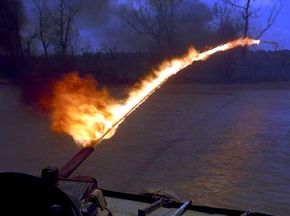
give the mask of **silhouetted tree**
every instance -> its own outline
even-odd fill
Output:
[[[40,40],[43,50],[45,56],[48,57],[48,49],[49,47],[52,43],[54,38],[52,12],[48,7],[47,4],[47,0],[34,0],[33,3],[33,9],[37,24],[36,25],[36,35],[39,40]]]
[[[238,16],[232,9],[232,8],[219,2],[218,2],[214,5],[213,9],[214,13],[214,27],[216,32],[217,40],[222,41],[226,41],[230,40],[234,38],[239,34],[241,30],[243,25]]]
[[[55,22],[54,24],[56,28],[55,37],[56,35],[55,43],[55,47],[57,52],[61,54],[63,56],[67,55],[68,49],[72,40],[74,31],[73,26],[74,20],[78,11],[78,7],[76,1],[72,0],[58,0],[57,12],[55,18]]]
[[[68,44],[68,54],[72,55],[73,56],[78,54],[81,50],[82,39],[77,28],[74,28],[72,33],[71,36],[70,40]]]
[[[245,0],[241,1],[237,0],[223,0],[224,3],[234,8],[241,14],[240,17],[241,17],[243,21],[242,34],[243,37],[247,37],[251,36],[257,38],[258,38],[262,37],[265,32],[273,25],[281,9],[281,0],[270,0],[266,3],[270,5],[270,7],[269,14],[265,17],[266,21],[264,25],[262,24],[260,29],[256,30],[255,31],[255,32],[250,33],[250,30],[254,28],[253,27],[251,23],[251,20],[259,17],[258,10],[259,12],[259,7],[255,5],[255,0]],[[246,56],[247,52],[247,47],[246,47],[242,50],[244,50],[244,56]]]
[[[2,55],[6,55],[18,57],[23,55],[22,46],[21,42],[20,29],[24,19],[23,8],[21,1],[17,0],[1,0],[0,3],[0,54]]]
[[[209,23],[212,19],[212,12],[208,6],[200,1],[196,0],[189,1],[181,0],[146,0],[144,1],[132,0],[128,3],[124,4],[120,12],[120,18],[138,34],[151,39],[161,51],[177,51],[183,49],[190,44],[202,44],[202,42],[208,41]]]
[[[22,38],[25,45],[24,51],[26,52],[26,56],[29,57],[31,57],[32,52],[31,51],[31,46],[33,42],[37,37],[37,33],[36,32],[32,32],[32,33],[24,37],[23,35]]]
[[[158,46],[160,50],[171,49],[173,44],[174,36],[174,23],[175,13],[177,5],[182,1],[178,0],[148,0],[142,1],[136,0],[132,0],[125,4],[124,4],[120,12],[120,17],[131,27],[139,34],[149,38]]]
[[[224,0],[225,3],[237,9],[240,13],[243,20],[243,37],[248,37],[249,35],[250,37],[249,32],[251,28],[251,19],[255,19],[255,18],[259,17],[258,12],[259,9],[256,7],[255,9],[255,0],[246,0],[242,1],[234,0]],[[253,35],[257,38],[260,38],[274,23],[281,9],[281,0],[269,0],[267,4],[271,5],[270,11],[267,17],[266,16],[266,21],[264,25],[260,30]]]

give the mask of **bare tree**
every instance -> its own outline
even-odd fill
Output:
[[[217,33],[217,39],[220,40],[228,40],[233,38],[237,36],[241,30],[243,25],[239,18],[232,9],[232,8],[220,2],[216,2],[213,8],[214,14],[214,19],[213,23]]]
[[[262,37],[265,32],[273,25],[281,9],[281,0],[270,0],[271,8],[270,7],[270,12],[267,17],[264,26],[262,26],[262,28],[251,33],[251,30],[253,30],[253,25],[252,27],[251,21],[259,17],[258,10],[259,12],[259,7],[255,5],[255,0],[242,0],[244,1],[236,0],[223,0],[226,6],[227,5],[228,5],[237,10],[237,12],[241,14],[242,21],[242,34],[243,38],[251,36],[257,38],[258,38]],[[244,57],[246,57],[248,48],[244,47],[243,49],[242,47],[242,53]]]
[[[34,0],[33,3],[33,9],[37,22],[36,34],[38,38],[41,42],[45,57],[48,57],[48,47],[52,44],[53,38],[52,18],[51,12],[48,7],[47,4],[47,0]]]
[[[81,47],[80,49],[82,39],[79,33],[78,29],[74,28],[69,41],[68,46],[68,53],[73,56],[78,54],[81,50]]]
[[[31,46],[33,41],[37,38],[37,33],[35,32],[33,32],[28,35],[24,37],[23,36],[23,41],[26,46],[24,51],[26,52],[26,56],[29,57],[31,57]]]
[[[75,0],[59,0],[57,8],[57,14],[55,18],[56,32],[56,39],[55,44],[57,52],[59,52],[63,57],[67,54],[69,46],[71,46],[69,44],[73,38],[72,35],[74,33],[73,28],[73,23],[76,15],[78,11],[78,7]]]
[[[244,26],[243,27],[243,37],[247,37],[248,35],[249,29],[249,25],[250,19],[254,14],[252,10],[252,4],[251,4],[253,0],[245,0],[243,4],[236,0],[225,0],[225,2],[233,7],[238,9],[241,10],[241,15],[243,19]]]
[[[268,29],[272,27],[275,21],[281,10],[282,4],[281,5],[281,0],[272,0],[271,3],[272,4],[269,15],[268,15],[265,26],[260,31],[256,37],[259,38],[261,38]]]
[[[251,19],[254,19],[258,17],[258,10],[260,9],[254,7],[255,3],[255,0],[246,0],[242,1],[234,0],[224,0],[225,3],[237,9],[241,14],[241,16],[243,20],[243,37],[247,37],[249,36],[249,32],[251,28]],[[270,12],[266,18],[266,22],[262,28],[255,35],[256,39],[262,37],[265,32],[273,25],[281,9],[281,0],[270,0],[271,8],[270,7]]]
[[[84,54],[84,53],[88,54],[93,53],[93,50],[91,41],[89,39],[85,39],[81,41],[83,42],[83,43],[80,49],[81,49],[81,53]]]
[[[208,5],[199,0],[141,0],[143,1],[135,0],[125,2],[119,13],[119,17],[127,25],[123,28],[128,32],[133,31],[141,36],[137,39],[141,42],[136,41],[134,50],[139,45],[144,47],[145,49],[149,47],[154,48],[158,51],[162,51],[171,54],[176,54],[181,52],[189,46],[193,45],[200,48],[209,43],[210,37],[212,30],[209,25],[212,20],[213,16],[212,10],[210,9]],[[131,44],[129,40],[127,44]],[[121,34],[124,29],[121,29]],[[123,38],[126,38],[125,33]]]
[[[167,49],[171,49],[173,44],[174,36],[174,22],[175,12],[177,5],[182,1],[178,0],[147,0],[143,1],[135,0],[131,0],[130,2],[123,6],[119,14],[121,18],[139,34],[149,38],[154,41],[157,46],[161,50]]]

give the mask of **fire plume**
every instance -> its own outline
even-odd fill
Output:
[[[67,74],[54,83],[52,97],[48,102],[52,120],[51,127],[53,131],[70,134],[76,142],[76,143],[85,147],[91,146],[93,147],[99,143],[104,139],[107,139],[114,135],[117,128],[125,119],[129,115],[137,108],[166,81],[170,77],[191,64],[196,61],[205,60],[215,53],[232,49],[238,46],[247,46],[259,43],[261,41],[248,38],[241,38],[218,46],[203,52],[199,52],[191,47],[185,55],[163,62],[154,70],[148,75],[137,83],[130,89],[126,98],[121,100],[114,99],[109,95],[105,89],[98,89],[96,81],[91,77],[80,78],[77,73]]]

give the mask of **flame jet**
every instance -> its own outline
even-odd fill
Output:
[[[100,90],[96,88],[96,81],[92,78],[87,77],[81,78],[75,73],[65,75],[62,79],[56,82],[53,87],[53,93],[51,98],[48,102],[49,111],[51,112],[52,123],[51,127],[53,131],[64,133],[71,135],[78,144],[84,147],[94,147],[104,139],[107,139],[113,136],[118,126],[137,108],[151,95],[166,82],[169,78],[196,61],[205,60],[215,53],[225,51],[240,46],[248,46],[257,44],[261,41],[248,38],[240,38],[215,47],[207,50],[203,52],[199,52],[191,47],[186,54],[180,57],[175,58],[163,62],[159,66],[129,89],[127,97],[121,100],[112,99],[105,89]]]

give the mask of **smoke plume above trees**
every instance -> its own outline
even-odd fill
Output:
[[[104,50],[166,52],[180,52],[191,44],[199,48],[239,36],[255,36],[259,37],[267,31],[274,23],[280,9],[280,0],[268,0],[269,16],[264,18],[262,28],[255,34],[251,34],[255,28],[253,20],[260,16],[258,12],[261,5],[260,1],[248,0],[227,0],[217,1],[214,6],[205,0],[85,0],[81,1],[73,0],[3,0],[0,15],[4,16],[7,12],[12,18],[13,26],[6,22],[2,25],[0,32],[9,32],[10,37],[15,37],[14,44],[5,43],[1,44],[1,50],[14,55],[40,55],[47,56],[52,54],[63,55],[74,55],[79,53],[100,51]],[[22,4],[26,7],[26,22],[23,26],[24,14]],[[9,42],[9,38],[4,38],[5,34],[1,33],[1,37]],[[12,7],[15,13],[8,13]]]
[[[206,4],[196,0],[192,1],[188,0],[159,0],[155,1],[149,0],[142,1],[132,0],[116,3],[116,1],[106,0],[95,1],[85,0],[88,3],[83,5],[81,9],[87,13],[81,13],[79,24],[91,29],[98,38],[100,42],[101,47],[123,50],[129,50],[133,51],[140,50],[144,51],[153,50],[157,51],[170,49],[183,48],[189,44],[203,45],[205,37],[209,35],[210,31],[209,25],[213,17],[213,11]],[[89,5],[89,2],[94,3]]]

